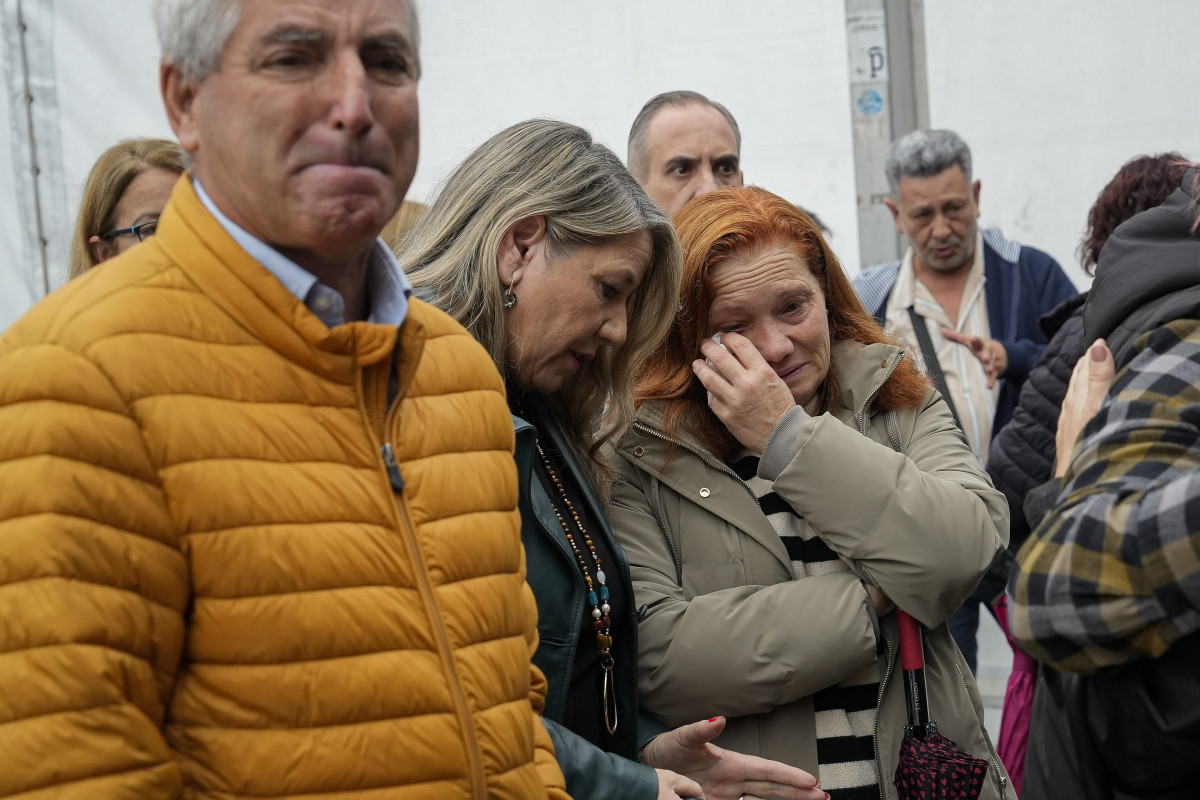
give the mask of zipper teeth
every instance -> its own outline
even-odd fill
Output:
[[[1001,769],[999,762],[989,747],[988,760],[992,763],[1000,788],[1001,798],[1005,798],[1005,790],[1007,782]],[[970,702],[970,695],[968,686],[960,666],[956,659],[955,667],[968,700]]]
[[[666,524],[666,520],[662,505],[660,484],[657,478],[652,478],[652,494],[654,498],[655,508],[657,515],[656,520],[661,527],[672,554],[677,576],[677,584],[682,588],[682,560],[678,553],[674,540]]]
[[[383,434],[386,440],[378,447],[384,458],[384,477],[402,535],[411,551],[415,569],[414,578],[430,615],[430,625],[439,644],[439,655],[447,672],[448,686],[460,718],[467,747],[467,760],[476,799],[486,797],[486,787],[474,723],[454,663],[449,640],[441,620],[433,588],[429,583],[424,558],[402,499],[396,497],[387,468],[389,458],[392,466],[398,466],[390,436],[391,425],[402,401],[399,394],[385,412]],[[362,373],[360,369],[360,400],[364,417],[369,419],[365,404],[365,394],[361,387]],[[368,433],[374,438],[373,432]]]
[[[879,710],[882,705],[884,691],[893,669],[892,653],[889,639],[880,627],[880,635],[884,642],[886,655],[886,670],[880,685],[877,701],[873,741],[876,769],[879,782],[879,789],[881,800],[885,799],[885,785],[882,770],[882,766],[879,756],[878,734],[879,728]]]
[[[898,357],[895,362],[884,377],[880,380],[871,393],[864,401],[855,415],[856,419],[860,426],[861,431],[865,436],[867,433],[866,417],[865,413],[867,408],[874,400],[882,389],[884,384],[888,381],[902,362],[905,354],[903,350],[901,350]]]

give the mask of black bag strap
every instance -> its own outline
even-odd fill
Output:
[[[916,312],[915,308],[909,307],[908,312],[926,368],[932,380],[948,406],[956,425],[962,430],[962,424],[955,405],[950,393],[926,324],[926,319]]]

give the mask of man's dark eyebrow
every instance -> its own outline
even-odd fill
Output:
[[[714,159],[714,163],[721,166],[731,166],[735,168],[738,166],[740,160],[738,155],[734,154],[726,154],[718,157]]]
[[[697,158],[688,156],[678,155],[672,157],[665,162],[664,169],[668,171],[678,166],[693,166],[698,162]]]

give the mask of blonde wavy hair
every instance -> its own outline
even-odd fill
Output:
[[[396,253],[419,296],[453,316],[485,347],[508,380],[516,365],[505,363],[509,336],[498,265],[500,239],[520,220],[544,216],[549,253],[560,259],[584,247],[603,245],[633,232],[648,231],[652,241],[652,257],[644,278],[629,300],[626,342],[619,348],[602,347],[590,366],[567,381],[555,394],[541,399],[565,431],[601,497],[611,475],[598,456],[599,448],[633,421],[633,377],[667,331],[677,307],[682,266],[682,250],[670,222],[611,151],[574,124],[548,120],[529,120],[500,131],[471,154],[445,182],[429,211],[396,247]]]
[[[180,175],[185,171],[183,151],[175,141],[155,138],[125,139],[109,148],[97,159],[86,181],[70,248],[68,276],[75,278],[97,265],[98,261],[88,248],[88,241],[93,236],[101,236],[113,227],[116,208],[129,185],[140,175],[152,169],[163,169]]]

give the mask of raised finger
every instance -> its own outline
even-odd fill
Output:
[[[702,359],[697,359],[692,362],[693,372],[710,394],[719,394],[723,396],[730,388],[730,384],[727,378],[719,371]]]
[[[721,345],[709,339],[702,342],[700,348],[702,355],[714,365],[719,372],[731,381],[745,369],[741,361],[723,345],[726,340],[723,336]]]
[[[735,332],[731,332],[722,335],[722,343],[728,346],[731,352],[736,355],[739,361],[747,370],[767,366],[765,360],[751,341],[744,336]]]

